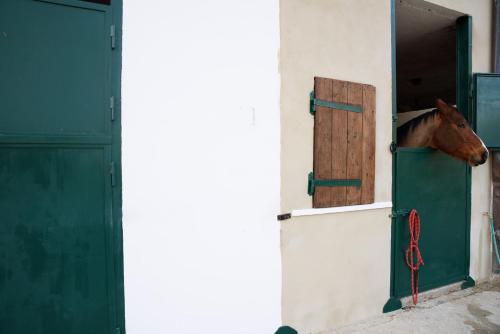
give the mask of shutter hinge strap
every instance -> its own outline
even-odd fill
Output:
[[[312,196],[315,191],[315,187],[321,186],[324,187],[360,187],[362,183],[360,179],[314,179],[314,173],[310,172],[308,176],[308,194]]]
[[[114,334],[121,334],[121,330],[120,327],[117,327],[115,332],[117,332]]]
[[[111,182],[111,186],[114,187],[115,185],[115,164],[116,163],[112,162],[110,164],[110,172]]]
[[[313,116],[314,115],[316,110],[316,106],[324,107],[334,109],[342,110],[352,112],[361,112],[363,111],[361,106],[353,105],[346,104],[328,101],[317,99],[315,97],[315,93],[313,90],[310,94],[310,112]]]
[[[116,45],[116,38],[115,25],[111,25],[110,28],[111,47],[113,49],[115,49]]]
[[[111,117],[111,121],[114,121],[115,119],[115,101],[114,96],[111,96],[110,99],[110,107]]]

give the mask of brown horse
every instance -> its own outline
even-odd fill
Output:
[[[398,138],[398,146],[403,147],[430,147],[441,151],[451,156],[467,162],[470,166],[477,166],[485,163],[488,157],[488,151],[481,139],[476,135],[464,117],[459,113],[457,109],[438,98],[436,102],[437,109],[423,114],[411,120],[399,127],[397,132]]]

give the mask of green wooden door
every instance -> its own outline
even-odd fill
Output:
[[[421,233],[419,244],[421,252],[425,265],[420,267],[419,278],[419,289],[423,291],[466,279],[468,272],[468,240],[467,235],[469,227],[467,216],[468,191],[467,182],[467,165],[440,152],[429,149],[398,148],[396,155],[397,173],[396,180],[397,196],[396,201],[399,212],[416,209],[421,216]],[[394,297],[399,298],[411,294],[411,282],[410,271],[406,264],[405,253],[410,241],[407,215],[398,215],[395,224],[394,265]]]
[[[459,161],[435,150],[424,148],[397,148],[394,153],[394,193],[395,213],[392,224],[392,253],[391,296],[383,311],[389,311],[402,307],[397,299],[411,294],[411,283],[410,270],[406,263],[405,252],[409,244],[408,216],[402,213],[415,208],[421,216],[421,234],[419,244],[425,265],[420,267],[419,278],[419,290],[423,291],[460,281],[466,280],[468,285],[475,284],[469,276],[470,230],[470,168],[465,162]],[[457,19],[456,58],[457,62],[456,75],[456,93],[458,109],[467,119],[471,119],[471,107],[470,94],[471,77],[472,17],[464,16]],[[395,94],[392,111],[396,112]],[[394,123],[394,135],[397,128]]]
[[[0,308],[0,333],[116,333],[123,321],[120,221],[115,211],[119,211],[119,190],[111,172],[120,160],[114,153],[120,145],[116,133],[120,123],[113,119],[113,62],[117,56],[111,44],[113,19],[112,6],[73,0],[0,0]]]

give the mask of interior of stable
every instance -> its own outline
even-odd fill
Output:
[[[420,0],[397,0],[396,5],[396,72],[398,127],[417,116],[435,108],[435,99],[440,98],[450,104],[456,105],[456,20],[464,14]]]

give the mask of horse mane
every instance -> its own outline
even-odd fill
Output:
[[[411,133],[412,130],[416,128],[421,124],[425,122],[430,118],[435,116],[437,114],[438,110],[439,109],[434,109],[434,110],[427,112],[416,117],[403,124],[403,125],[397,128],[397,142],[400,143]]]

